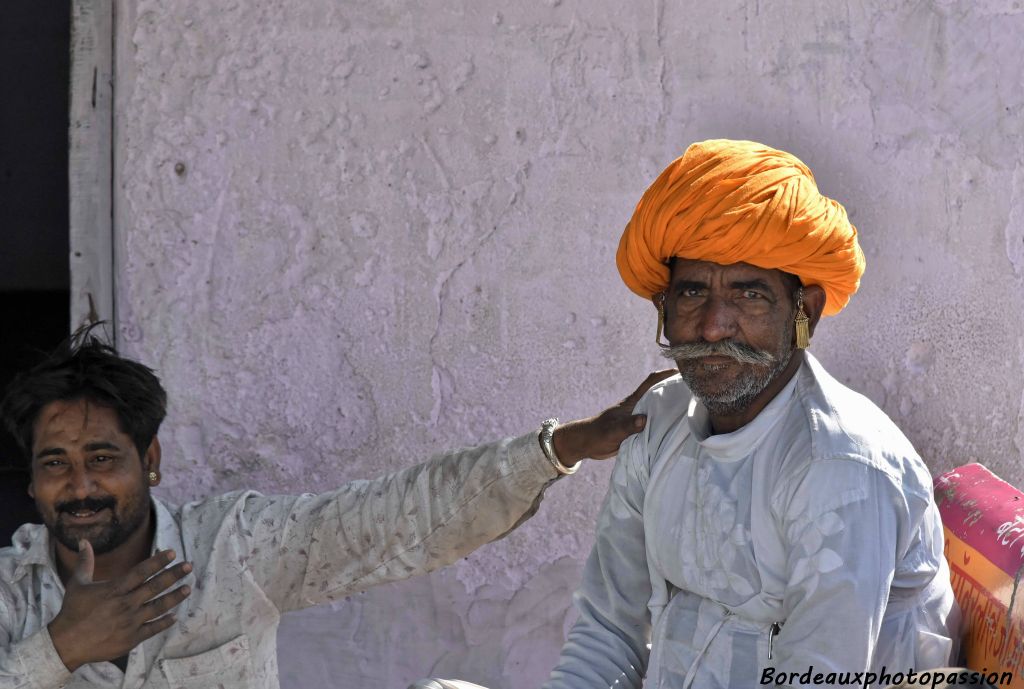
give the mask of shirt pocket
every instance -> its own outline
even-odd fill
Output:
[[[248,689],[253,677],[248,637],[244,634],[230,640],[219,646],[195,655],[179,658],[165,658],[157,662],[171,689],[207,689],[214,686],[220,689]]]

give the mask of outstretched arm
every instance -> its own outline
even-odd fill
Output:
[[[237,522],[234,532],[243,535],[240,554],[256,581],[282,611],[336,599],[381,583],[398,580],[446,566],[486,543],[501,537],[535,512],[544,489],[558,474],[541,450],[536,431],[520,437],[440,455],[424,463],[373,481],[356,481],[328,494],[269,498],[253,493],[247,494],[233,514]],[[598,415],[557,429],[554,441],[562,462],[571,465],[583,457],[604,456],[644,425],[631,411],[636,401],[648,388],[671,373],[665,372],[649,377],[633,395]]]

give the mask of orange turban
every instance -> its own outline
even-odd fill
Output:
[[[621,277],[632,291],[647,299],[669,286],[668,259],[678,257],[728,264],[744,262],[766,269],[777,269],[797,275],[804,285],[819,284],[827,294],[824,315],[838,314],[856,291],[866,263],[843,205],[820,194],[810,170],[796,156],[750,141],[711,140],[692,144],[682,156],[669,165],[643,195],[620,240],[616,260]]]

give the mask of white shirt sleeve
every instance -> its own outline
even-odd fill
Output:
[[[19,641],[12,643],[10,634],[6,627],[6,621],[11,618],[9,609],[0,595],[0,689],[59,689],[68,683],[72,676],[64,665],[52,643],[47,627]]]
[[[334,600],[385,582],[399,580],[448,565],[482,545],[503,536],[537,511],[544,488],[558,475],[541,451],[536,431],[521,437],[440,455],[424,463],[375,480],[351,482],[334,491],[318,495],[268,496],[248,492],[227,518],[235,523],[225,525],[240,563],[279,610],[286,611]]]
[[[813,463],[777,515],[788,550],[788,580],[783,603],[786,618],[775,640],[771,664],[783,673],[804,673],[811,665],[816,672],[863,672],[870,668],[894,574],[899,547],[906,543],[909,514],[903,494],[884,473],[855,459],[832,459]]]
[[[598,517],[595,543],[584,568],[582,585],[573,598],[580,615],[569,634],[558,663],[544,687],[548,689],[591,689],[595,687],[614,687],[618,689],[636,689],[641,686],[649,658],[650,618],[647,606],[651,596],[651,586],[647,563],[643,521],[643,502],[648,473],[647,451],[649,434],[646,430],[627,439],[621,447],[612,475],[610,487]]]

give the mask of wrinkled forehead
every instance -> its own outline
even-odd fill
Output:
[[[41,409],[36,418],[33,428],[33,454],[43,445],[63,447],[82,445],[90,442],[101,441],[123,443],[127,438],[121,428],[120,421],[116,413],[112,408],[88,399],[51,401]]]
[[[728,264],[720,264],[707,261],[675,257],[670,262],[671,282],[687,281],[700,282],[708,284],[719,282],[725,284],[733,282],[748,282],[760,280],[780,289],[784,289],[790,279],[789,274],[777,269],[766,269],[743,262]]]

